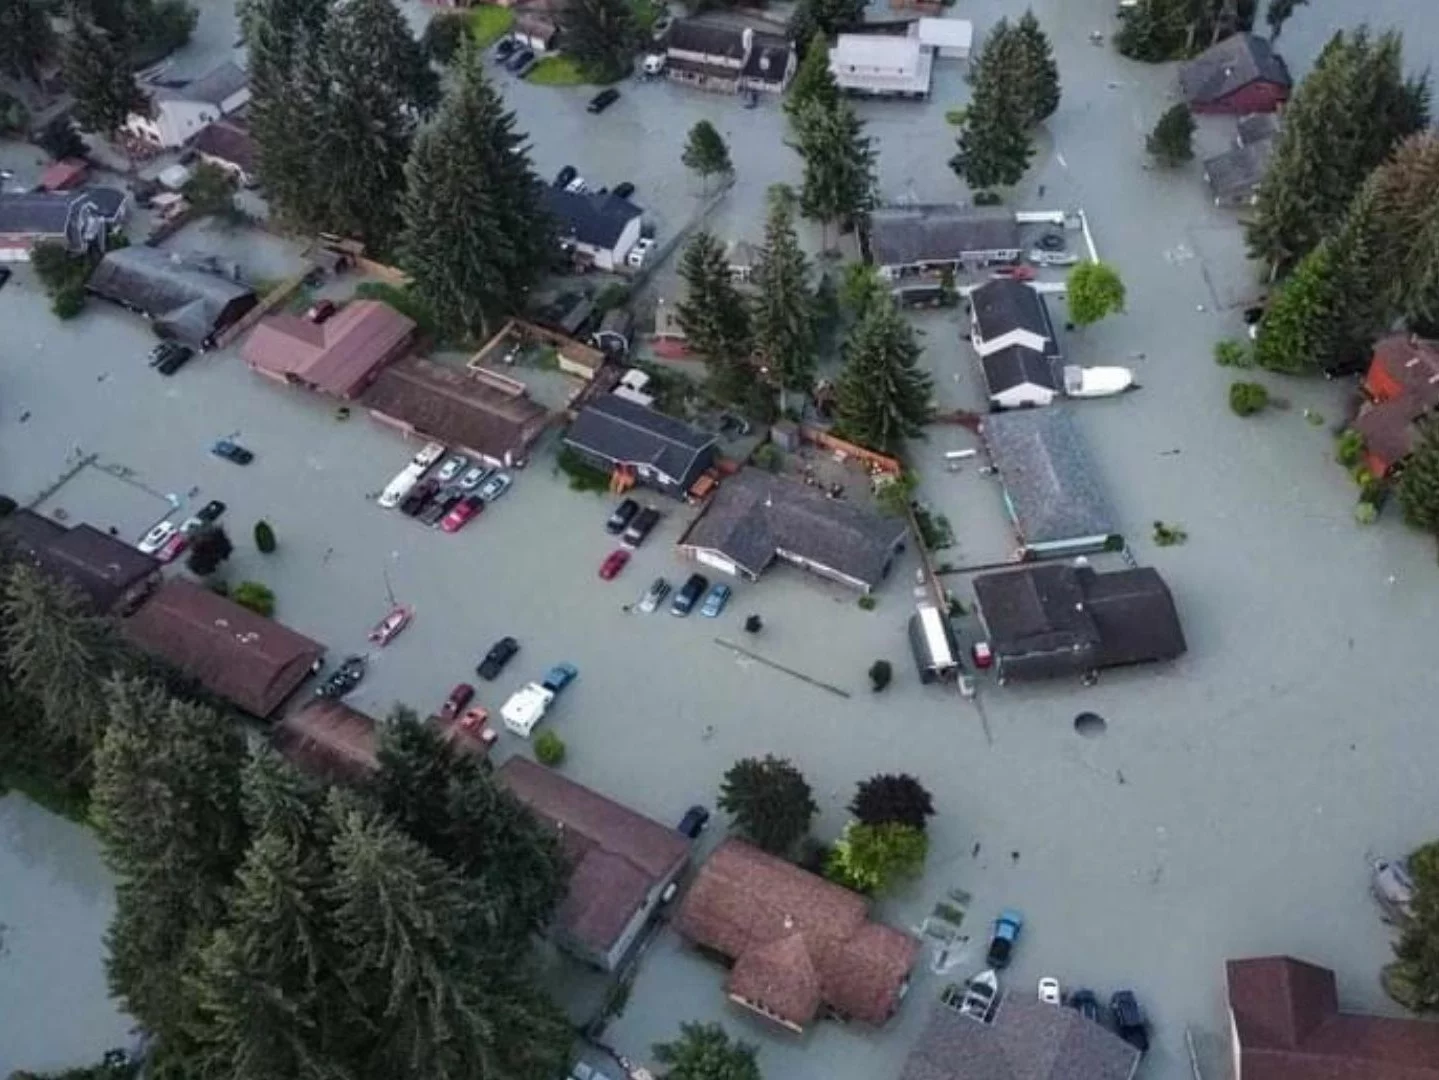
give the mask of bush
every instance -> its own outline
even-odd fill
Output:
[[[1356,505],[1353,512],[1355,520],[1358,524],[1365,525],[1373,524],[1379,517],[1379,508],[1375,503],[1365,500],[1361,500]]]
[[[581,458],[569,448],[565,448],[559,453],[557,461],[558,467],[569,476],[569,488],[574,491],[601,493],[608,493],[610,486],[610,477],[604,471],[593,466]]]
[[[1249,368],[1254,365],[1249,348],[1241,342],[1231,339],[1227,339],[1214,343],[1214,360],[1221,367]]]
[[[877,605],[876,599],[871,595],[866,594],[860,597],[857,602],[859,607],[863,610],[868,611],[872,611]]]
[[[755,467],[763,469],[772,473],[777,473],[780,469],[783,459],[783,454],[773,442],[765,442],[756,447],[751,456],[751,462]]]
[[[68,286],[55,293],[52,302],[52,312],[58,318],[64,320],[75,318],[83,311],[86,301],[86,294],[83,286]]]
[[[476,45],[482,49],[492,44],[509,31],[514,20],[514,14],[509,8],[491,4],[480,4],[471,9],[468,19],[471,35]]]
[[[277,542],[272,528],[265,520],[260,520],[255,524],[253,532],[256,547],[262,554],[270,554],[276,550]]]
[[[967,116],[967,109],[963,108],[953,108],[946,111],[944,115],[946,123],[957,126],[963,124]]]
[[[266,617],[273,615],[275,604],[275,598],[271,589],[261,583],[250,581],[240,583],[231,590],[230,597],[236,603],[256,613]]]
[[[1232,411],[1242,417],[1251,415],[1264,409],[1269,403],[1268,391],[1262,384],[1251,382],[1237,381],[1230,385],[1229,402]]]
[[[1360,461],[1364,447],[1362,435],[1352,429],[1347,429],[1337,438],[1335,453],[1337,462],[1347,469],[1353,469]]]
[[[427,304],[410,289],[378,281],[361,282],[356,288],[354,294],[355,298],[379,300],[394,308],[417,324],[422,334],[438,345],[444,339],[437,318]]]
[[[891,663],[886,660],[876,660],[868,670],[868,674],[873,692],[880,692],[887,688],[892,680],[893,672]]]
[[[1162,521],[1154,521],[1152,539],[1155,544],[1161,547],[1176,546],[1184,543],[1187,539],[1187,532],[1180,526],[1168,524]]]
[[[234,198],[238,185],[235,176],[227,170],[208,162],[203,162],[196,166],[192,175],[181,190],[197,216],[224,214],[235,209]]]
[[[631,291],[628,285],[618,282],[613,282],[601,288],[592,301],[595,311],[600,314],[604,314],[614,309],[622,307],[631,300]]]
[[[546,729],[536,737],[534,747],[537,760],[548,767],[558,767],[563,761],[565,757],[566,747],[562,739],[550,730]]]

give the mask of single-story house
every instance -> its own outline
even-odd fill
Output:
[[[857,96],[923,99],[929,95],[932,72],[932,52],[921,45],[919,38],[878,34],[840,34],[829,55],[829,66],[836,83],[843,92]]]
[[[942,59],[969,60],[973,43],[973,25],[969,20],[931,17],[920,17],[915,28],[920,44]]]
[[[927,1024],[908,1055],[897,1080],[1133,1080],[1141,1060],[1138,1051],[1103,1025],[1087,1019],[1075,1010],[1039,1001],[1033,993],[1016,992],[1003,995],[991,1020],[986,1023],[959,1012],[957,1006],[943,999],[934,1009]]]
[[[1049,405],[1062,392],[1062,383],[1054,361],[1043,353],[1020,345],[1011,345],[980,357],[980,364],[992,409],[1008,409]]]
[[[558,833],[571,868],[567,893],[556,911],[550,932],[556,944],[602,970],[616,971],[689,862],[690,844],[677,830],[643,815],[518,754],[509,759],[494,774],[503,787]]]
[[[820,490],[793,479],[748,466],[723,481],[678,543],[681,550],[706,566],[753,581],[777,558],[869,594],[887,575],[908,531],[906,521],[860,508],[851,502],[829,498]]]
[[[135,112],[127,118],[122,130],[161,148],[176,148],[182,146],[207,126],[237,111],[250,101],[249,76],[235,63],[227,61],[205,75],[177,87],[153,84],[140,87],[151,101],[149,113]]]
[[[666,58],[665,73],[668,78],[704,89],[732,93],[738,92],[743,74],[753,46],[754,31],[747,27],[738,27],[700,18],[676,19],[666,33],[664,42]]]
[[[224,169],[233,175],[241,187],[253,187],[258,181],[258,153],[247,122],[242,119],[242,113],[207,126],[195,138],[192,145],[203,161]]]
[[[982,357],[1016,345],[1042,354],[1056,363],[1060,358],[1057,337],[1044,296],[1029,284],[1005,277],[985,282],[970,292],[971,316],[971,344]]]
[[[700,869],[680,907],[674,926],[687,942],[731,965],[725,987],[729,999],[794,1031],[803,1031],[826,1009],[842,1017],[877,1026],[885,1023],[897,1010],[908,989],[910,973],[921,949],[918,941],[909,934],[869,919],[866,901],[861,896],[732,837],[723,841]]]
[[[258,614],[194,582],[176,577],[166,580],[136,612],[123,621],[123,633],[134,645],[194,678],[209,691],[259,719],[270,717],[318,666],[325,653],[325,647],[274,620]]]
[[[19,509],[0,520],[0,542],[14,559],[28,563],[45,576],[71,585],[90,611],[106,614],[124,614],[131,610],[161,582],[161,566],[157,560],[115,536],[84,523],[69,527],[27,509]]]
[[[1378,1016],[1340,1010],[1336,980],[1332,970],[1287,956],[1271,956],[1226,961],[1226,976],[1234,1080],[1439,1080],[1439,1024],[1423,1019]]]
[[[29,262],[31,250],[39,243],[60,243],[73,253],[79,253],[103,242],[110,229],[124,221],[131,207],[129,194],[120,188],[88,187],[75,190],[20,192],[0,192],[0,262]]]
[[[1266,37],[1240,32],[1222,40],[1180,67],[1178,77],[1181,94],[1193,112],[1247,114],[1274,112],[1288,99],[1292,81],[1287,66]]]
[[[283,717],[275,726],[271,739],[280,753],[304,772],[334,782],[362,783],[378,770],[378,725],[374,719],[339,700],[330,698],[313,698],[307,704]]]
[[[786,89],[798,66],[798,56],[791,41],[785,35],[760,32],[753,32],[748,53],[741,71],[739,89],[780,94]]]
[[[158,336],[176,339],[197,348],[208,348],[219,334],[251,310],[259,301],[250,287],[224,274],[214,263],[189,261],[176,254],[145,246],[133,246],[105,253],[87,283],[87,291],[149,317]]]
[[[945,270],[957,271],[999,263],[1013,263],[1021,257],[1022,249],[1019,226],[1012,211],[1001,208],[974,208],[951,204],[879,207],[871,213],[868,228],[870,260],[883,278],[892,281],[916,275],[936,275]]]
[[[973,580],[977,612],[992,651],[1000,682],[1070,675],[1087,676],[1102,669],[1176,659],[1188,649],[1171,592],[1156,570],[1147,567],[1100,574],[1087,565],[1051,563],[980,575]]]
[[[559,35],[559,28],[553,19],[541,13],[529,11],[521,11],[516,13],[509,35],[539,55],[545,53],[554,47]]]
[[[284,313],[266,316],[255,327],[242,347],[241,356],[254,371],[280,382],[299,386],[348,401],[359,396],[388,364],[405,354],[413,341],[417,324],[385,303],[372,300],[353,300],[320,324],[298,315]]]
[[[712,433],[701,431],[680,420],[611,394],[596,397],[580,411],[562,439],[565,445],[587,463],[606,471],[621,469],[633,474],[635,481],[682,499],[701,475],[713,465],[718,455],[718,440]]]
[[[1045,409],[1026,409],[988,415],[980,430],[1003,486],[1005,503],[1018,537],[1017,558],[1060,556],[1103,549],[1123,543],[1088,454],[1067,408],[1058,405]]]
[[[567,246],[602,270],[615,270],[624,267],[626,257],[640,237],[643,211],[628,200],[610,192],[577,194],[547,185],[541,190],[544,207],[556,223],[557,235],[562,245]]]
[[[416,437],[441,442],[497,465],[516,466],[524,463],[530,447],[549,423],[549,411],[529,398],[524,384],[484,370],[460,370],[411,355],[382,369],[360,400],[375,419]]]
[[[1219,155],[1205,159],[1202,166],[1205,180],[1209,187],[1215,206],[1238,206],[1251,205],[1256,201],[1259,187],[1266,173],[1273,156],[1273,140],[1263,140],[1255,143],[1237,146]]]

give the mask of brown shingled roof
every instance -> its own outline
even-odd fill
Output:
[[[188,580],[173,577],[165,582],[136,613],[123,622],[124,632],[139,648],[164,660],[199,681],[206,689],[258,717],[268,717],[298,686],[325,651],[323,646],[284,626]]]
[[[1423,405],[1411,395],[1405,394],[1398,398],[1376,404],[1364,404],[1351,426],[1361,436],[1365,449],[1382,462],[1386,471],[1407,457],[1418,445],[1423,435],[1416,422],[1425,412]]]
[[[384,303],[368,300],[351,301],[321,324],[293,314],[269,315],[260,321],[242,347],[242,359],[257,371],[340,398],[349,399],[359,395],[384,365],[398,358],[412,339],[417,324]]]
[[[1390,378],[1421,403],[1423,412],[1439,406],[1439,344],[1407,334],[1394,334],[1383,339],[1374,346],[1373,362],[1381,366]]]
[[[276,746],[287,758],[306,771],[334,779],[360,781],[378,769],[377,724],[373,718],[335,699],[314,699],[302,708],[285,717],[276,727],[273,738]]]
[[[95,612],[113,612],[150,580],[158,578],[160,563],[126,542],[85,523],[68,528],[27,509],[20,509],[5,519],[0,535],[9,547],[48,577],[70,583]]]
[[[913,937],[868,919],[865,899],[734,838],[725,841],[701,868],[678,913],[677,928],[689,941],[736,960],[726,989],[734,997],[798,1029],[813,1019],[823,1002],[844,1015],[878,1025],[894,1012],[919,949]]]

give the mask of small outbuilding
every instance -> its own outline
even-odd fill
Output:
[[[933,51],[941,59],[969,60],[973,42],[973,25],[969,20],[931,17],[921,17],[917,23],[917,37],[922,46]]]
[[[242,347],[241,356],[254,371],[279,382],[296,385],[344,400],[354,399],[373,382],[385,366],[403,355],[413,342],[417,324],[383,302],[369,300],[353,300],[322,322],[287,313],[267,316],[258,323]]]
[[[856,33],[839,35],[836,44],[830,51],[829,66],[836,84],[845,93],[858,96],[922,99],[929,95],[932,72],[932,53],[923,47],[917,37]]]
[[[1258,192],[1273,156],[1273,144],[1271,140],[1264,140],[1256,143],[1236,146],[1225,153],[1203,160],[1203,173],[1215,205],[1233,207],[1251,205],[1256,201]]]
[[[1248,114],[1273,112],[1282,106],[1289,96],[1292,80],[1286,63],[1273,49],[1269,39],[1254,34],[1240,32],[1220,41],[1181,67],[1178,76],[1181,93],[1191,110],[1197,113],[1219,113]]]

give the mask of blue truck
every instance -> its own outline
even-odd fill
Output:
[[[1023,915],[1015,909],[1004,909],[995,921],[993,934],[987,955],[988,966],[996,970],[1005,968],[1009,964],[1014,946],[1021,932],[1023,924]]]

